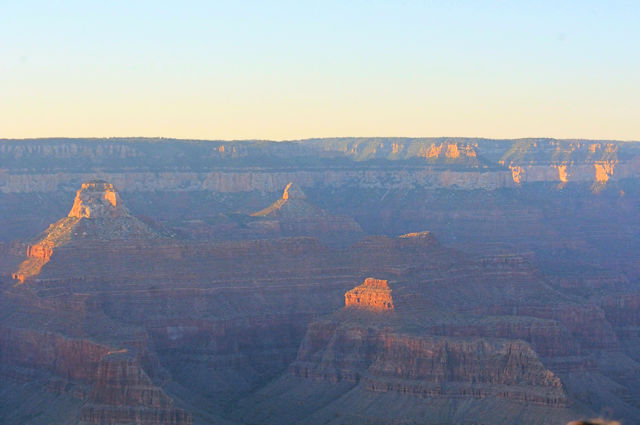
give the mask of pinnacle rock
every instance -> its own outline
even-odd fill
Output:
[[[302,190],[296,185],[295,185],[291,182],[289,182],[285,188],[282,197],[282,199],[286,200],[291,199],[306,199],[306,196]]]

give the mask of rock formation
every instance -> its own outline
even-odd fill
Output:
[[[101,180],[93,180],[82,184],[77,194],[70,212],[67,217],[82,219],[80,218],[116,218],[130,215],[124,207],[117,192],[115,190],[112,184],[106,182]]]
[[[50,261],[55,249],[71,242],[81,240],[102,240],[152,238],[160,236],[144,223],[131,215],[122,202],[113,185],[101,180],[93,180],[82,184],[81,188],[77,192],[72,208],[67,216],[53,224],[31,244],[27,248],[27,258],[13,275],[21,284],[27,279],[38,275],[43,266]]]
[[[372,278],[366,278],[363,284],[345,293],[345,307],[363,308],[375,311],[389,311],[394,309],[391,292],[387,280],[383,280]]]
[[[296,236],[314,236],[329,244],[347,245],[354,242],[363,236],[363,231],[356,221],[349,217],[333,215],[309,203],[306,196],[302,190],[290,181],[286,186],[280,199],[276,200],[271,206],[250,215],[262,219],[251,224],[253,229],[258,227],[279,229],[281,236],[289,237]]]
[[[285,187],[281,198],[268,207],[251,215],[255,217],[266,217],[270,216],[285,217],[291,217],[296,218],[302,215],[323,215],[324,213],[319,209],[306,202],[306,196],[303,191],[291,182],[289,182]]]

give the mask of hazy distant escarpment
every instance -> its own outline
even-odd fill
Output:
[[[539,139],[495,140],[467,138],[356,138],[316,139],[281,142],[259,141],[216,141],[131,138],[127,139],[54,139],[0,140],[0,193],[44,192],[70,189],[91,178],[102,178],[113,183],[123,191],[192,191],[203,190],[222,193],[255,191],[276,192],[292,180],[302,187],[341,187],[346,185],[389,189],[427,188],[486,189],[513,187],[532,182],[554,182],[561,185],[570,182],[589,182],[596,185],[640,175],[640,143],[627,142]]]

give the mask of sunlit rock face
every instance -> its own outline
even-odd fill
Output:
[[[72,207],[67,217],[82,218],[110,218],[121,217],[129,214],[121,200],[113,185],[102,180],[94,180],[82,184],[81,188],[77,193]]]
[[[345,295],[345,307],[363,308],[375,311],[389,311],[394,309],[390,288],[387,280],[371,278],[366,278],[363,284],[349,291]]]
[[[440,161],[446,163],[456,164],[479,165],[479,164],[475,147],[466,143],[434,143],[429,146],[425,146],[420,152],[427,160],[434,161]],[[401,150],[402,146],[399,145],[393,149]]]
[[[302,190],[296,186],[295,187],[291,181],[290,183],[288,183],[284,190],[282,197],[283,200],[294,199],[306,199],[306,196]]]

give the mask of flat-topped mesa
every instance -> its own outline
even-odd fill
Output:
[[[363,308],[376,311],[393,311],[394,307],[390,288],[387,280],[371,278],[366,278],[363,284],[356,287],[345,293],[345,307],[350,307]]]
[[[82,184],[81,188],[77,192],[73,205],[67,217],[82,218],[112,218],[119,217],[129,214],[121,201],[119,195],[115,190],[114,185],[102,180],[92,180]]]

